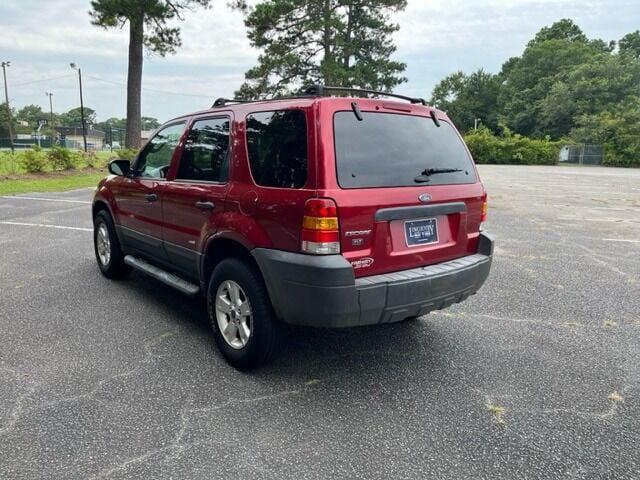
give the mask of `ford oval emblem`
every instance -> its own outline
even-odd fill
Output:
[[[430,194],[426,193],[422,194],[418,197],[421,202],[423,203],[427,203],[432,200],[432,196]]]

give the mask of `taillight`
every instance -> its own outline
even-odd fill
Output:
[[[485,223],[487,219],[488,205],[487,201],[487,197],[486,194],[483,198],[482,209],[481,207],[480,227],[480,231],[482,231]]]
[[[339,224],[337,213],[337,206],[333,200],[324,198],[318,199],[310,199],[305,203],[301,237],[301,251],[308,253],[321,255],[324,254],[335,254],[340,253],[340,247]]]

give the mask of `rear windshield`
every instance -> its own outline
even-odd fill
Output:
[[[448,122],[440,121],[439,128],[431,118],[387,113],[363,112],[361,122],[352,111],[336,112],[334,119],[334,132],[338,182],[342,188],[388,187],[474,183],[476,178],[471,159],[462,141],[454,129]]]

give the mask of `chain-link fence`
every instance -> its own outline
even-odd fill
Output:
[[[559,161],[564,163],[598,165],[602,164],[604,159],[604,148],[602,145],[584,144],[579,145],[566,145],[560,150]]]

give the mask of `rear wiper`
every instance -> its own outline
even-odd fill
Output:
[[[440,168],[442,169],[434,168],[428,168],[421,172],[421,174],[415,177],[414,180],[417,183],[425,183],[430,181],[430,176],[436,174],[452,173],[464,171],[461,169],[452,169]]]

